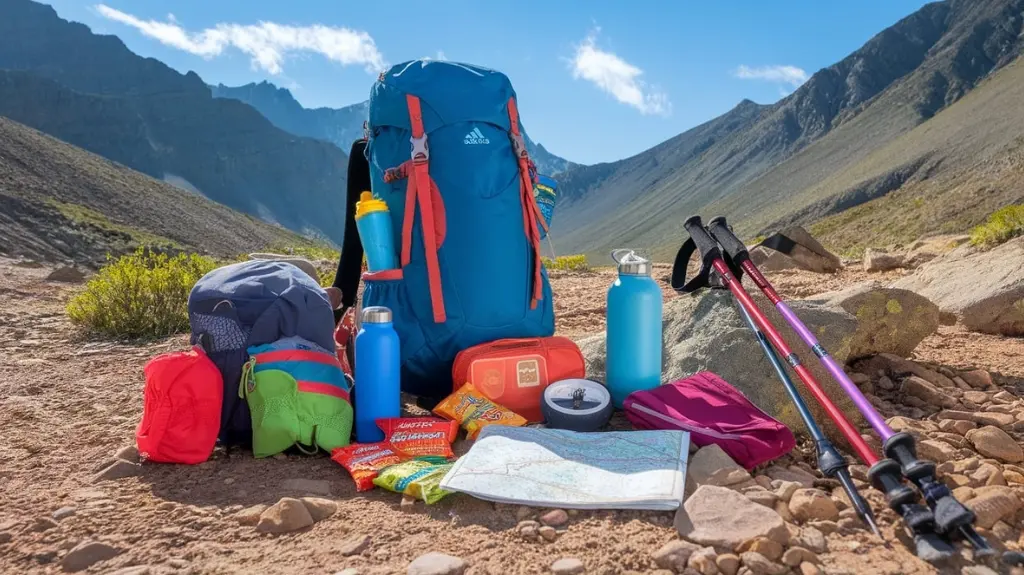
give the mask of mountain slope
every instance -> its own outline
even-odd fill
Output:
[[[329,141],[346,151],[350,149],[352,142],[362,137],[364,123],[368,114],[368,101],[337,109],[325,107],[310,109],[302,107],[289,91],[264,81],[237,87],[229,87],[222,84],[210,87],[213,97],[234,99],[247,103],[259,111],[276,126],[293,134]],[[527,134],[526,141],[528,150],[541,173],[554,175],[579,166],[549,152],[542,146],[533,142]]]
[[[825,214],[832,214],[810,227],[815,236],[838,250],[855,253],[872,245],[907,244],[924,234],[961,232],[979,223],[994,211],[1006,205],[1024,203],[1024,60],[1017,60],[985,80],[960,100],[913,130],[876,150],[861,161],[825,179],[805,194],[825,197],[797,211],[787,220],[807,223]],[[872,190],[893,187],[895,175],[903,177],[898,190],[885,195],[871,194]],[[909,166],[900,172],[899,166]]]
[[[681,221],[694,213],[731,216],[739,231],[749,236],[771,227],[793,211],[839,191],[815,187],[831,174],[853,165],[960,99],[988,74],[1005,66],[1019,55],[1022,42],[1020,35],[1024,0],[951,0],[927,5],[869,40],[864,46],[836,64],[818,72],[793,94],[773,105],[762,107],[741,126],[719,120],[741,117],[742,105],[725,115],[616,165],[575,169],[561,177],[566,204],[559,207],[553,231],[560,250],[603,253],[612,248],[632,245],[651,248],[656,257],[669,258],[681,240]]]
[[[332,144],[294,136],[277,128],[251,107],[236,101],[213,98],[206,84],[194,72],[182,75],[154,59],[142,58],[129,51],[116,37],[93,35],[86,26],[61,20],[51,7],[26,0],[0,0],[0,69],[4,69],[0,113],[160,179],[186,182],[217,202],[297,230],[341,240],[344,208],[335,200],[345,184],[346,155]]]
[[[309,241],[291,232],[238,213],[222,205],[149,177],[0,116],[0,253],[51,261],[72,260],[89,264],[101,263],[108,252],[116,255],[130,251],[139,245],[163,245],[228,257],[276,246],[301,246]]]

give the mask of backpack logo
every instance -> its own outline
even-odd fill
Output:
[[[478,127],[473,127],[475,128],[464,137],[464,144],[470,145],[485,144],[489,144],[490,142],[479,129]]]

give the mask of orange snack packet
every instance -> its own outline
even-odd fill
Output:
[[[528,422],[525,418],[506,408],[493,402],[478,391],[472,384],[467,382],[464,386],[460,388],[437,405],[432,412],[438,415],[459,422],[466,431],[468,438],[472,440],[476,438],[482,428],[491,425],[524,426]]]
[[[331,459],[344,467],[352,477],[355,483],[357,491],[367,491],[374,487],[373,480],[383,468],[403,462],[411,458],[397,449],[389,442],[385,441],[380,443],[354,444],[338,448],[332,451]]]
[[[454,458],[454,454],[451,448],[451,443],[455,440],[458,430],[458,422],[431,417],[420,417],[418,418],[384,418],[376,420],[376,424],[385,433],[385,441],[389,441],[401,452],[415,458],[420,458],[426,456],[436,456],[448,459]]]

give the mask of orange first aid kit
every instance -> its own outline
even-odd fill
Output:
[[[542,393],[547,386],[560,380],[585,377],[585,362],[580,350],[573,341],[564,337],[555,336],[543,338],[503,339],[475,346],[462,351],[455,358],[453,368],[454,392],[469,381],[487,398],[511,410],[532,422],[543,422],[541,410]]]

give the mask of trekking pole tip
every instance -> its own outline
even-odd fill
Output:
[[[870,528],[873,533],[880,539],[885,540],[878,526],[872,513],[868,512],[863,518]]]
[[[975,552],[975,555],[980,557],[989,556],[995,553],[995,551],[981,535],[971,526],[967,525],[960,528],[961,533],[974,548]]]

